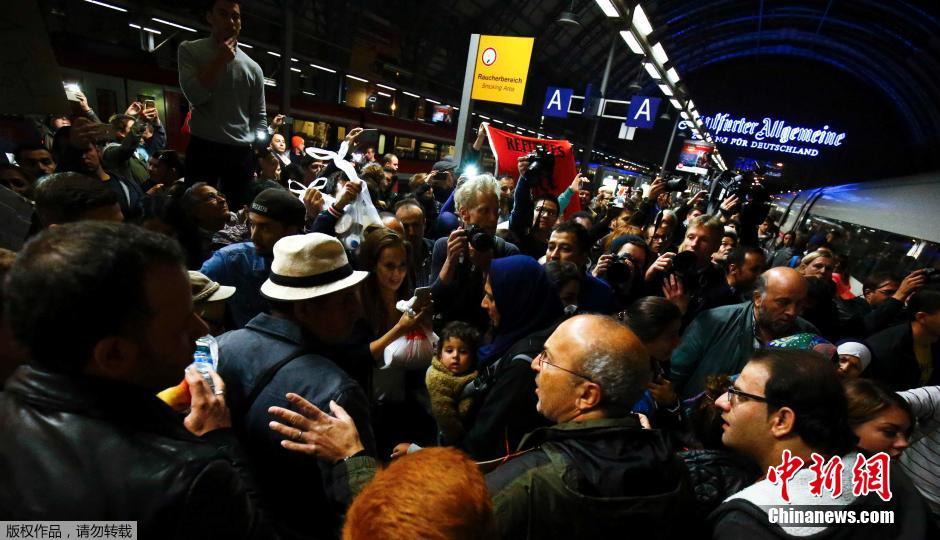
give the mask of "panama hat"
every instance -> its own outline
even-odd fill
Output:
[[[273,250],[274,257],[269,277],[261,287],[261,295],[268,299],[278,301],[302,301],[333,293],[358,284],[368,276],[368,272],[353,270],[348,261],[343,245],[334,237],[320,233],[310,233],[303,235],[293,235],[284,237],[275,244]]]

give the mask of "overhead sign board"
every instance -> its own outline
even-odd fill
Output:
[[[560,118],[567,118],[571,100],[573,93],[573,89],[568,88],[548,87],[546,92],[545,101],[543,105],[542,114],[544,116]]]
[[[633,96],[630,101],[630,108],[625,123],[629,127],[634,127],[648,129],[653,127],[661,98],[642,96]]]
[[[711,155],[714,150],[714,145],[703,141],[696,141],[688,140],[683,144],[678,163],[675,170],[685,172],[704,175],[708,173],[709,160]]]
[[[794,125],[782,120],[769,117],[758,119],[751,119],[742,116],[738,117],[727,113],[718,113],[711,116],[702,116],[702,121],[716,142],[746,148],[814,157],[818,155],[821,148],[842,146],[847,134],[838,131],[825,124],[821,127],[806,127]]]
[[[535,38],[480,35],[471,95],[471,99],[520,105],[522,104],[531,56]]]

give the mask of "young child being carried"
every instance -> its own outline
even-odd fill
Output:
[[[441,333],[437,352],[426,374],[426,384],[430,396],[432,412],[437,423],[442,444],[447,444],[462,437],[465,432],[464,422],[474,400],[471,396],[460,399],[464,387],[478,376],[476,369],[476,351],[479,345],[480,333],[467,323],[455,321],[446,325]]]

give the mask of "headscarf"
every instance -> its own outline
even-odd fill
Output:
[[[768,347],[776,348],[810,350],[819,353],[830,359],[834,357],[836,353],[836,347],[830,342],[821,336],[809,333],[801,333],[774,340],[768,343]]]
[[[864,344],[856,342],[846,342],[839,345],[836,352],[840,355],[848,355],[857,357],[860,362],[860,367],[863,372],[870,363],[872,358],[871,353],[867,347]]]
[[[516,255],[492,260],[489,277],[497,309],[500,315],[499,325],[494,328],[494,339],[490,344],[480,348],[478,356],[480,368],[485,367],[495,361],[519,340],[536,331],[545,329],[562,317],[563,307],[542,266],[534,259],[525,255]]]

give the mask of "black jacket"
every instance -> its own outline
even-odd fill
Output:
[[[921,382],[921,370],[914,352],[911,323],[906,323],[888,328],[869,337],[865,342],[872,354],[872,364],[863,372],[866,377],[883,381],[897,391],[924,386]],[[933,367],[932,374],[926,385],[930,386],[940,384],[940,342],[932,345]]]
[[[851,337],[862,339],[891,326],[904,322],[902,315],[905,307],[903,302],[890,297],[876,307],[872,307],[863,297],[859,296],[850,300],[836,299],[836,305],[840,320],[846,328],[850,329],[849,333]]]
[[[526,436],[518,450],[526,452],[502,465],[486,476],[487,486],[493,497],[496,522],[500,537],[509,539],[578,538],[592,539],[615,538],[685,538],[691,500],[685,470],[662,431],[642,429],[634,415],[625,417],[572,422],[539,429]]]
[[[257,538],[274,536],[261,518],[238,446],[230,430],[218,430],[197,438],[185,429],[179,417],[152,393],[137,387],[105,380],[57,374],[22,365],[9,380],[0,398],[0,424],[4,433],[0,441],[0,520],[68,520],[137,521],[140,538]]]

